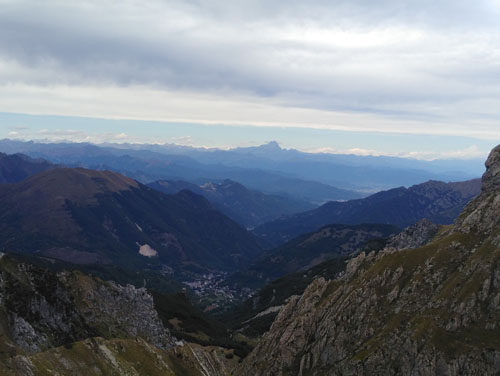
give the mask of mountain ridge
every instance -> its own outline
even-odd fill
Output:
[[[427,218],[433,222],[440,224],[449,224],[453,222],[468,201],[481,191],[481,179],[474,179],[469,181],[445,183],[438,181],[431,181],[408,188],[402,187],[380,192],[364,198],[345,202],[329,202],[313,210],[288,216],[262,225],[253,230],[256,234],[272,244],[277,245],[305,232],[312,231],[326,224],[339,223],[345,224],[378,223],[391,224],[402,228],[413,224],[423,218]]]
[[[146,267],[160,268],[162,264],[172,268],[191,267],[204,269],[217,268],[233,268],[261,252],[257,240],[242,227],[214,209],[206,199],[187,190],[174,195],[165,195],[128,178],[113,172],[82,169],[61,168],[44,172],[14,184],[0,185],[0,248],[11,251],[39,253],[65,261],[87,263],[116,263],[127,268]]]
[[[245,286],[256,288],[288,274],[306,270],[330,259],[346,257],[353,253],[366,243],[373,240],[386,238],[399,232],[401,230],[393,225],[375,224],[345,225],[340,224],[327,225],[316,231],[299,236],[291,240],[282,246],[266,252],[250,266],[228,277],[225,283],[231,286],[236,286],[244,281]]]
[[[248,189],[239,183],[227,179],[220,182],[209,182],[199,185],[182,181],[169,181],[161,180],[146,184],[150,187],[168,194],[174,194],[185,188],[208,199],[214,207],[234,220],[248,228],[252,228],[258,225],[279,217],[283,215],[301,211],[313,208],[314,206],[306,202],[295,200],[285,196],[271,195]]]
[[[42,159],[34,159],[22,154],[13,154],[11,155],[0,153],[0,183],[15,183],[23,180],[32,175],[57,167]]]
[[[162,179],[175,180],[185,180],[197,183],[203,179],[215,181],[230,178],[250,188],[269,193],[281,193],[280,186],[288,187],[288,194],[298,198],[313,200],[317,203],[333,200],[356,198],[348,190],[362,192],[362,195],[399,186],[409,186],[432,180],[460,181],[470,179],[481,174],[481,162],[477,160],[447,160],[421,161],[412,159],[381,156],[359,156],[344,154],[312,153],[266,145],[228,150],[212,149],[199,149],[174,145],[122,144],[98,144],[58,143],[48,144],[7,140],[0,140],[0,151],[12,153],[21,152],[34,157],[42,157],[57,163],[90,168],[108,168],[130,176],[144,183]],[[316,190],[315,195],[306,195],[311,190]],[[293,188],[298,184],[302,185],[304,189]],[[328,187],[337,187],[342,190],[336,191]],[[170,163],[162,165],[161,160]]]
[[[352,190],[338,188],[331,185],[314,180],[301,178],[290,172],[281,172],[275,168],[265,169],[259,164],[251,164],[247,166],[237,167],[218,162],[209,163],[207,155],[199,160],[188,155],[180,154],[174,154],[180,150],[176,148],[170,152],[158,152],[156,148],[152,150],[143,150],[136,147],[125,149],[122,144],[104,147],[86,143],[54,143],[50,144],[7,140],[0,140],[0,151],[13,152],[21,152],[36,158],[44,158],[58,164],[63,164],[69,167],[82,167],[92,169],[111,170],[133,178],[143,183],[147,183],[157,180],[184,180],[195,183],[228,179],[236,181],[251,189],[271,194],[286,195],[297,199],[315,202],[323,202],[333,199],[346,199],[360,197],[364,195]]]

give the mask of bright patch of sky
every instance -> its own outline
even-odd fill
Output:
[[[256,146],[275,140],[284,148],[292,148],[312,152],[341,153],[364,155],[388,155],[430,160],[438,158],[484,158],[495,144],[493,140],[477,139],[462,136],[390,133],[376,132],[360,132],[294,127],[260,127],[244,125],[231,126],[218,124],[172,123],[138,120],[117,120],[93,118],[0,113],[0,138],[6,138],[26,140],[90,142],[95,143],[122,143],[126,142],[160,144],[171,143],[188,146],[226,149],[234,147]]]
[[[362,154],[413,155],[419,157],[482,157],[500,138],[500,1],[432,0],[337,0],[286,1],[160,0],[92,0],[70,1],[0,0],[0,112],[0,134],[4,137],[29,137],[117,142],[163,141],[222,147],[258,144],[275,138],[285,146],[303,150],[350,151]],[[43,118],[8,114],[52,115],[50,124]],[[22,132],[10,121],[14,118],[29,128]],[[129,119],[117,123],[109,119]]]

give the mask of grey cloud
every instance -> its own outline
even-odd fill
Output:
[[[448,104],[476,98],[500,98],[500,91],[497,86],[500,69],[495,59],[499,52],[496,41],[500,34],[495,22],[500,18],[500,3],[486,0],[474,2],[459,0],[430,1],[426,0],[390,1],[348,0],[330,1],[244,1],[194,0],[188,1],[111,2],[104,1],[60,2],[4,1],[0,10],[0,58],[15,62],[33,73],[24,77],[5,74],[4,80],[18,79],[29,84],[113,84],[122,85],[141,84],[162,88],[187,89],[204,92],[223,92],[229,96],[247,93],[275,100],[284,105],[366,112],[378,112],[408,117],[441,116],[429,109],[428,102]],[[338,30],[353,31],[363,37],[364,33],[400,30],[403,39],[380,46],[341,47],[319,40],[288,37],[287,31],[295,28],[298,32],[310,30]],[[406,28],[422,34],[421,41],[404,42]],[[489,59],[484,59],[485,51],[489,51]]]

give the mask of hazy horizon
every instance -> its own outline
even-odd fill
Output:
[[[275,139],[285,147],[307,151],[412,157],[420,159],[449,158],[484,158],[492,147],[500,141],[500,112],[498,24],[499,0],[426,2],[406,1],[384,1],[376,4],[362,0],[330,2],[319,0],[309,2],[215,1],[102,1],[38,2],[31,0],[0,0],[0,21],[3,31],[0,36],[0,137],[99,142],[155,142],[219,148],[256,145]]]
[[[225,150],[243,147],[259,146],[273,141],[278,143],[283,149],[293,149],[310,153],[347,154],[363,156],[386,156],[430,161],[444,159],[484,159],[497,142],[493,140],[447,135],[425,135],[400,133],[348,131],[308,128],[261,127],[257,126],[185,123],[168,123],[156,121],[94,118],[85,117],[17,114],[0,112],[0,139],[45,142],[86,142],[94,144],[172,144],[196,148],[219,149]]]

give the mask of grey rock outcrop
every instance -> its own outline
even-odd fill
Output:
[[[437,233],[440,227],[439,225],[433,223],[427,219],[423,219],[414,225],[413,225],[406,228],[400,233],[392,237],[388,240],[387,247],[391,247],[398,250],[415,248],[420,247],[430,242]]]
[[[104,281],[76,271],[56,273],[19,261],[8,255],[0,255],[0,375],[11,376],[65,375],[114,376],[130,375],[137,376],[228,376],[224,349],[197,345],[177,341],[163,325],[153,304],[153,297],[146,289]]]
[[[111,282],[100,281],[89,277],[72,273],[65,273],[59,277],[66,279],[70,286],[76,286],[72,291],[72,295],[81,303],[78,307],[79,312],[84,318],[86,324],[91,327],[106,328],[105,334],[109,337],[119,337],[132,338],[141,337],[154,346],[161,348],[171,347],[176,340],[163,325],[155,309],[152,295],[144,288],[137,288],[129,284],[124,286]],[[85,287],[81,287],[83,283],[78,283],[75,278],[83,279]]]
[[[485,164],[487,170],[483,176],[482,181],[482,192],[494,190],[500,187],[500,145],[492,150]]]
[[[456,220],[454,231],[464,233],[479,232],[486,236],[491,237],[491,239],[496,245],[500,245],[499,231],[500,223],[500,196],[498,193],[500,189],[500,144],[490,154],[485,164],[486,170],[482,178],[482,190],[480,195],[474,199],[466,206],[461,214]]]
[[[50,348],[96,336],[127,338],[141,337],[156,347],[167,348],[174,344],[175,339],[163,325],[154,307],[151,295],[144,289],[138,289],[130,285],[123,286],[93,278],[78,272],[63,272],[58,274],[27,264],[18,262],[6,256],[0,259],[0,326],[6,329],[6,336],[3,340],[30,353],[42,351]]]

